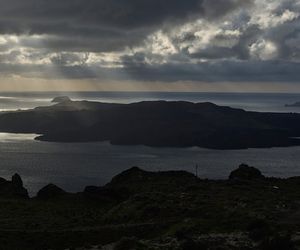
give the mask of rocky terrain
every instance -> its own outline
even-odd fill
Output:
[[[53,184],[48,185],[40,190],[35,197],[29,198],[20,176],[14,175],[11,181],[1,179],[0,188],[0,249],[83,249],[90,250],[109,249],[113,250],[132,249],[176,249],[180,250],[207,249],[238,249],[279,250],[300,249],[300,178],[279,179],[266,177],[257,169],[243,164],[237,169],[230,173],[228,180],[203,180],[190,173],[182,171],[158,172],[148,172],[136,167],[130,169],[116,176],[107,185],[98,187],[94,186],[86,187],[82,192],[74,194],[66,192]]]
[[[0,132],[27,133],[41,134],[35,139],[45,141],[68,142],[108,141],[113,144],[122,145],[144,145],[156,147],[187,147],[196,146],[215,149],[239,149],[269,147],[280,147],[300,145],[300,114],[286,113],[269,113],[249,112],[239,109],[219,106],[209,103],[171,102],[162,101],[144,102],[128,104],[114,104],[84,101],[71,101],[66,97],[54,98],[58,103],[48,107],[38,107],[31,110],[0,113]]]

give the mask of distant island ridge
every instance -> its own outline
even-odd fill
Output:
[[[287,104],[284,106],[289,107],[300,107],[300,101],[298,102],[296,102],[292,104]]]
[[[57,103],[68,102],[72,100],[67,96],[59,96],[57,97],[56,97],[50,102],[55,103]]]
[[[292,113],[269,113],[253,112],[223,106],[219,106],[209,102],[197,103],[182,101],[147,101],[128,104],[105,103],[88,101],[73,101],[67,96],[53,98],[53,106],[39,107],[33,109],[7,112],[0,113],[0,132],[21,133],[30,133],[41,134],[35,139],[44,141],[65,142],[77,142],[108,141],[112,144],[119,145],[143,145],[155,147],[190,147],[195,146],[214,149],[239,149],[296,146],[300,145],[300,114]]]

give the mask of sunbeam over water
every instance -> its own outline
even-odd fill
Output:
[[[286,104],[292,104],[300,101],[300,94],[276,93],[218,93],[196,92],[26,92],[22,93],[18,92],[12,92],[10,93],[1,93],[0,102],[0,111],[34,108],[38,106],[46,106],[51,105],[51,100],[57,96],[68,96],[74,100],[84,100],[104,102],[115,103],[129,103],[143,101],[153,101],[158,100],[179,101],[202,102],[212,102],[218,105],[228,106],[252,111],[271,112],[300,112],[300,107],[285,107]]]

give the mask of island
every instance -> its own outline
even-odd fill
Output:
[[[266,177],[256,168],[243,164],[229,174],[228,180],[208,180],[200,179],[192,173],[181,171],[149,172],[137,167],[130,168],[116,176],[104,186],[88,186],[82,192],[70,193],[51,183],[40,190],[35,197],[29,197],[20,176],[16,174],[10,180],[0,179],[0,193],[1,249],[16,250],[48,249],[59,250],[67,249],[82,250],[167,250],[211,250],[221,249],[226,250],[298,250],[300,245],[299,236],[300,224],[299,220],[300,208],[300,177],[284,179]]]
[[[195,103],[180,101],[149,101],[127,104],[106,103],[85,101],[60,102],[48,107],[39,107],[29,110],[0,113],[0,132],[23,133],[34,133],[40,135],[35,140],[59,142],[77,142],[108,141],[112,144],[119,145],[144,145],[154,147],[190,147],[195,146],[214,149],[238,149],[293,146],[300,145],[300,114],[292,113],[270,113],[252,112],[216,105],[212,103]]]
[[[296,102],[292,104],[286,104],[285,107],[300,107],[300,102]]]
[[[57,97],[56,97],[50,102],[54,103],[58,103],[69,102],[72,100],[67,96],[59,96]]]

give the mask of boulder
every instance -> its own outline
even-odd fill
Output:
[[[261,171],[253,167],[248,166],[247,164],[241,164],[237,170],[232,171],[229,177],[230,180],[254,180],[263,179],[266,178],[262,175]]]
[[[58,197],[67,193],[64,190],[53,184],[50,184],[46,186],[39,191],[38,190],[37,197],[37,198],[42,199],[49,199]]]

